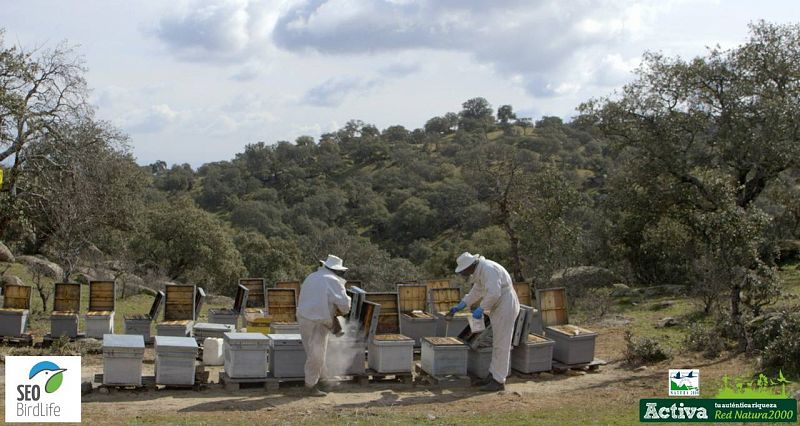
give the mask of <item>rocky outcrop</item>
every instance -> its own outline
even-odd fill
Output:
[[[0,262],[7,262],[11,263],[15,262],[15,258],[14,256],[8,247],[1,242],[0,243]]]
[[[40,273],[56,280],[62,280],[64,272],[62,268],[58,265],[42,257],[30,256],[24,255],[26,256],[17,256],[17,261],[26,265],[32,273]]]

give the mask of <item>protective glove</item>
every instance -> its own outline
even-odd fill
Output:
[[[463,301],[461,301],[455,306],[450,309],[449,314],[451,316],[452,316],[459,311],[465,308],[466,307],[466,303]]]
[[[481,319],[483,315],[483,308],[481,307],[479,307],[472,311],[472,314],[473,318],[477,319]]]

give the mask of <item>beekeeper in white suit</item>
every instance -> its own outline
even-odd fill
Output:
[[[348,268],[344,267],[342,259],[336,256],[329,255],[320,268],[308,276],[302,284],[297,309],[297,314],[303,346],[306,352],[305,375],[305,385],[308,394],[312,396],[323,396],[327,395],[319,387],[319,379],[323,374],[328,338],[332,328],[334,316],[338,314],[344,315],[350,311],[351,298],[346,294],[345,286],[346,280],[342,277]]]
[[[520,309],[518,298],[513,288],[513,283],[509,274],[503,266],[482,256],[465,252],[458,257],[455,272],[470,278],[473,285],[470,291],[459,304],[449,311],[453,314],[480,301],[480,306],[471,312],[474,318],[482,318],[483,312],[488,312],[493,332],[493,345],[492,356],[489,369],[490,376],[485,380],[481,391],[498,391],[506,389],[504,385],[509,372],[510,356],[514,326]]]

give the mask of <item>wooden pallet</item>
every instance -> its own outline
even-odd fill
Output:
[[[223,371],[219,371],[218,382],[223,385],[224,389],[227,391],[236,391],[242,388],[263,388],[269,390],[278,388],[277,384],[270,383],[270,377],[250,378],[231,378]]]
[[[50,347],[53,343],[61,338],[61,336],[56,337],[51,335],[52,334],[48,334],[43,337],[42,347]],[[87,339],[85,333],[78,333],[78,335],[74,337],[69,337],[67,338],[69,342],[75,342],[79,340]]]
[[[375,383],[377,382],[394,381],[398,381],[404,384],[413,384],[414,379],[414,375],[412,371],[407,372],[391,373],[381,373],[376,371],[372,369],[366,369],[365,376],[369,378],[369,382]]]
[[[446,388],[467,387],[471,386],[472,382],[471,378],[468,376],[455,375],[439,376],[432,375],[422,369],[419,363],[415,364],[416,383],[421,383],[430,386],[441,387]]]
[[[587,363],[571,364],[564,364],[558,361],[554,360],[552,362],[552,371],[556,373],[562,373],[568,370],[598,371],[600,367],[607,364],[607,362],[601,359],[596,358],[592,361]]]
[[[23,335],[17,336],[0,336],[0,343],[10,346],[33,346],[33,337],[31,333],[28,333]]]
[[[102,373],[94,375],[94,382],[99,383],[98,387],[119,390],[138,390],[147,389],[151,390],[170,389],[189,389],[200,390],[207,384],[208,376],[208,372],[203,372],[203,374],[196,371],[195,379],[195,383],[190,385],[171,385],[156,384],[156,376],[141,376],[141,385],[123,385],[103,384],[103,379],[104,375]],[[204,374],[205,379],[201,379]]]

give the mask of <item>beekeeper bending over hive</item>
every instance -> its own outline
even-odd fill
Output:
[[[297,314],[302,341],[307,357],[305,365],[305,384],[308,394],[312,396],[323,396],[327,395],[319,387],[319,380],[324,368],[328,337],[333,327],[334,316],[338,314],[345,314],[349,312],[351,300],[346,293],[344,285],[346,281],[343,277],[344,273],[348,268],[344,267],[342,259],[336,256],[329,255],[320,268],[308,276],[302,283],[297,310]]]
[[[513,288],[512,279],[504,267],[497,263],[477,254],[473,255],[467,252],[458,257],[455,272],[469,278],[473,285],[470,291],[461,302],[450,310],[451,315],[480,301],[479,307],[472,311],[473,317],[477,319],[482,318],[483,313],[488,311],[493,333],[493,349],[489,370],[489,374],[480,390],[485,391],[498,391],[506,389],[504,385],[509,372],[510,356],[514,326],[520,309],[518,298]]]

